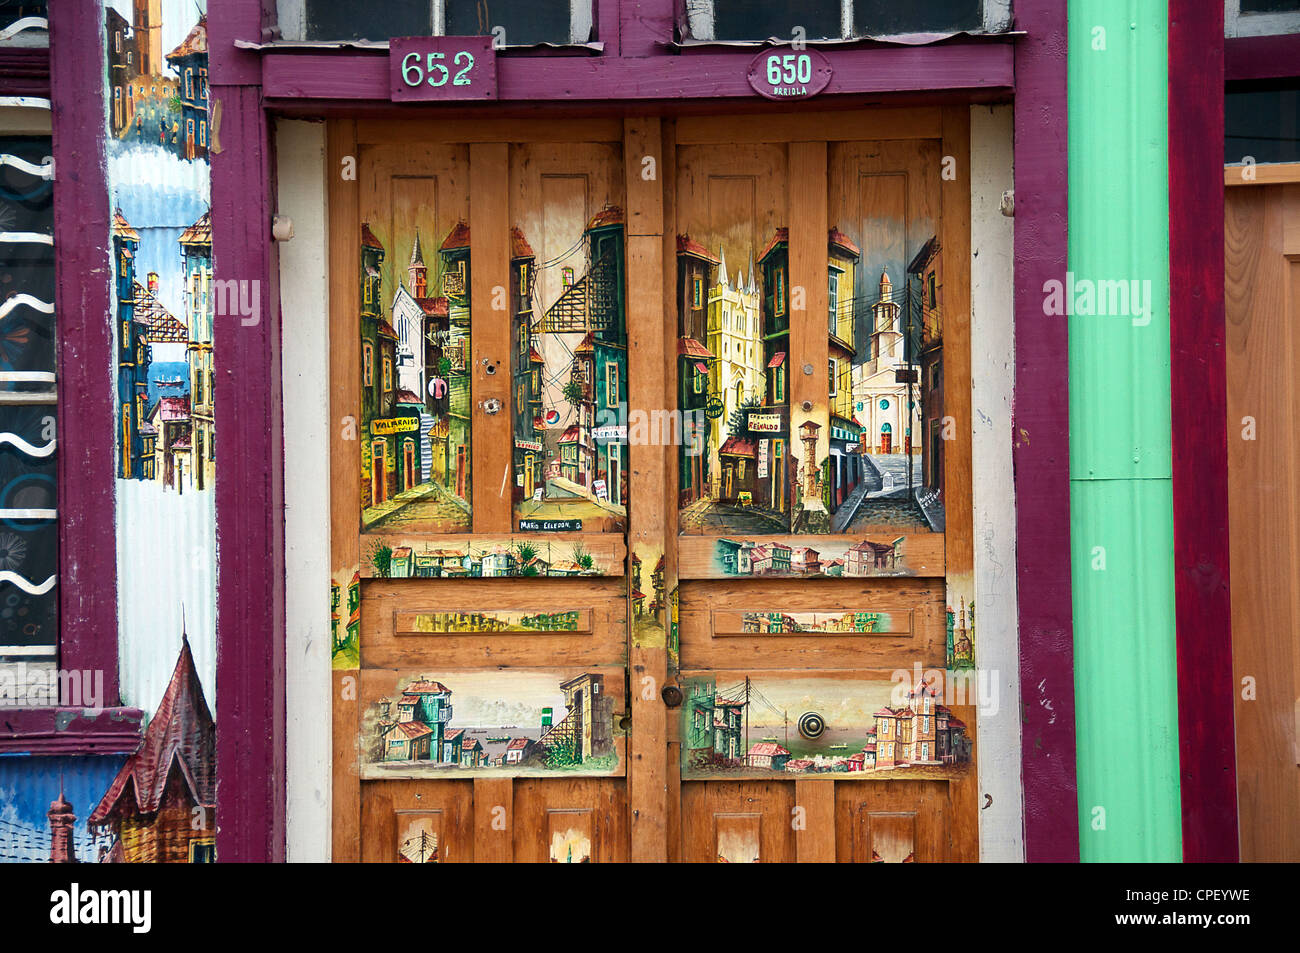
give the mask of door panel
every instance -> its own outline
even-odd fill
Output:
[[[1300,183],[1280,185],[1234,185],[1226,190],[1226,334],[1230,548],[1234,669],[1237,683],[1236,726],[1240,853],[1243,861],[1300,861],[1300,641],[1300,603],[1295,582],[1300,571],[1300,483],[1300,444],[1294,427],[1300,403],[1300,221]],[[1229,181],[1242,181],[1235,168]]]
[[[332,123],[330,160],[357,157],[357,181],[332,187],[332,401],[340,429],[334,441],[335,857],[387,862],[616,862],[630,860],[916,862],[975,857],[976,682],[951,677],[974,666],[974,607],[954,587],[953,571],[969,572],[969,420],[952,392],[969,385],[967,252],[953,232],[969,226],[963,110],[914,109],[765,119],[682,120]],[[881,140],[851,140],[849,130],[881,129]]]

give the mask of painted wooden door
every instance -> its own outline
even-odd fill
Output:
[[[331,128],[331,298],[335,672],[334,857],[372,861],[943,861],[976,857],[974,622],[970,558],[968,113],[937,108],[755,117],[334,123]]]
[[[1236,724],[1240,850],[1242,861],[1300,861],[1300,630],[1296,584],[1300,563],[1295,544],[1300,535],[1300,441],[1294,428],[1300,398],[1300,177],[1294,171],[1279,184],[1265,184],[1272,170],[1262,166],[1258,184],[1243,184],[1240,168],[1228,169],[1225,220],[1230,554],[1234,669],[1237,683]]]

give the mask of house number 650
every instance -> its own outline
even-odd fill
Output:
[[[453,86],[467,86],[472,84],[469,75],[474,66],[474,57],[470,52],[462,50],[454,54],[453,65],[460,68],[453,76],[444,61],[446,54],[439,52],[430,52],[424,55],[424,65],[421,64],[421,53],[414,51],[409,53],[403,58],[402,71],[403,80],[407,86],[416,87],[427,81],[428,85],[434,88],[444,86],[450,77]]]

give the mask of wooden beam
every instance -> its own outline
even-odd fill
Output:
[[[474,534],[509,533],[512,527],[513,436],[511,430],[510,357],[510,248],[508,201],[509,191],[508,146],[504,143],[476,143],[470,145],[471,305],[471,398],[472,518]],[[497,412],[489,414],[490,401],[497,401]]]
[[[803,506],[796,505],[791,514],[791,530],[797,533],[829,533],[830,515],[821,503],[822,463],[828,458],[830,441],[827,307],[828,303],[828,238],[827,145],[825,141],[791,142],[788,160],[788,181],[799,185],[790,190],[786,221],[789,227],[790,351],[787,360],[790,397],[789,458],[799,461],[799,482],[802,488]],[[816,437],[811,454],[801,435],[801,428],[815,427]]]
[[[797,863],[834,863],[836,858],[835,799],[835,782],[802,779],[795,782],[795,815],[790,821],[795,825]]]
[[[663,329],[670,321],[664,311],[663,179],[663,139],[659,118],[626,119],[624,138],[627,198],[627,300],[629,407],[648,411],[668,407],[668,385],[673,364]],[[667,712],[661,694],[668,675],[667,635],[670,610],[664,608],[661,620],[644,611],[637,617],[629,580],[629,619],[632,731],[628,770],[631,813],[631,858],[637,862],[664,862],[667,858]],[[629,543],[641,587],[647,587],[659,561],[665,558],[668,538],[668,500],[663,488],[669,483],[669,448],[661,445],[630,445]],[[665,569],[664,593],[676,590]]]
[[[481,778],[474,778],[473,799],[474,829],[474,862],[479,863],[507,863],[513,861],[513,780],[509,778]]]

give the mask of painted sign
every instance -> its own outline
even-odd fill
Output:
[[[747,416],[747,425],[750,432],[755,433],[781,433],[784,429],[782,418],[780,414],[762,414],[752,413]]]
[[[395,617],[394,632],[398,635],[445,634],[468,632],[479,634],[521,634],[551,632],[591,632],[591,610],[570,609],[566,610],[463,610],[411,613],[398,612]]]
[[[394,418],[384,418],[372,420],[370,424],[371,433],[375,435],[389,435],[398,433],[417,432],[420,428],[420,420],[416,417],[398,417]]]
[[[833,72],[830,62],[823,54],[814,50],[788,52],[784,50],[769,50],[761,53],[751,62],[747,76],[750,86],[762,97],[773,100],[810,98],[825,89],[831,80]]]
[[[482,36],[460,37],[444,36],[440,37],[406,37],[390,39],[389,46],[391,100],[398,102],[468,100],[489,100],[497,98],[497,71],[492,37]]]

